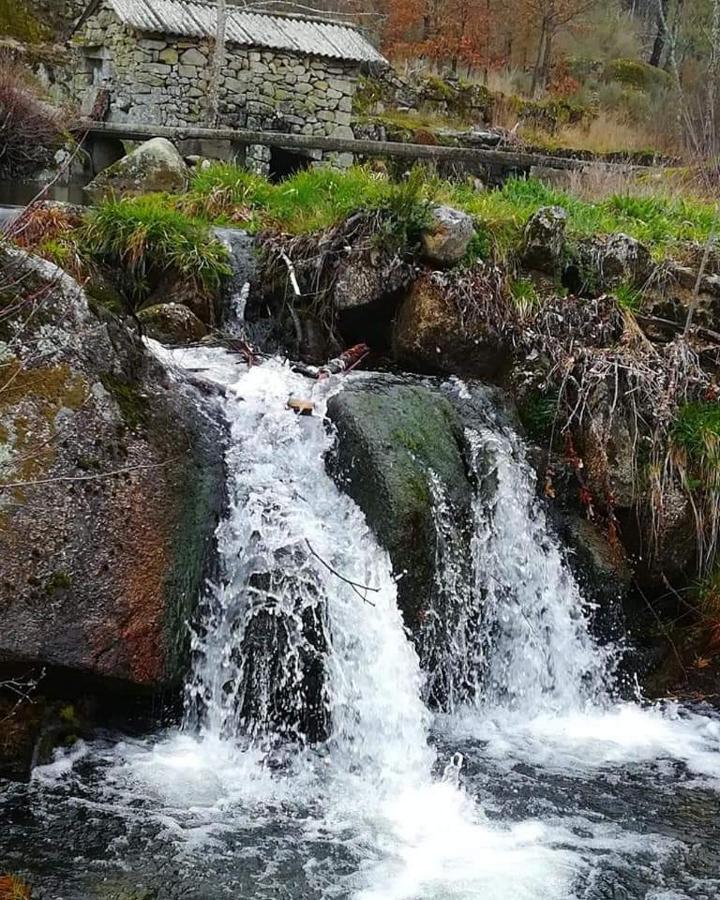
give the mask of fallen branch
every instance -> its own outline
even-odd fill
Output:
[[[15,702],[8,713],[0,719],[0,722],[4,722],[10,719],[21,705],[25,702],[34,703],[32,697],[47,672],[44,668],[37,677],[28,676],[24,679],[12,679],[5,681],[0,681],[0,691],[7,691],[17,698]]]
[[[99,480],[133,472],[133,471],[154,469],[163,467],[181,458],[178,456],[159,463],[149,464],[140,464],[119,469],[103,473],[89,475],[69,476],[58,476],[50,478],[15,482],[11,482],[0,484],[0,493],[4,490],[45,485],[56,483],[71,482],[79,482]]]
[[[374,607],[376,605],[366,597],[368,596],[362,594],[361,590],[379,593],[381,588],[368,586],[351,580],[340,573],[322,558],[315,550],[308,539],[305,540],[307,546],[311,553],[325,568],[342,581],[349,585],[358,596],[366,603]]]

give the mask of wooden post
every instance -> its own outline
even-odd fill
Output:
[[[208,122],[209,127],[217,127],[219,120],[220,83],[225,63],[227,12],[226,0],[217,0],[216,11],[216,29],[209,95]]]

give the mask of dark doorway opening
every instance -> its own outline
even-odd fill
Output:
[[[271,153],[269,167],[269,177],[271,181],[276,182],[280,181],[298,172],[309,168],[311,164],[312,160],[303,154],[280,148],[272,148]]]

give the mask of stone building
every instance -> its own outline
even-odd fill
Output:
[[[216,4],[199,0],[93,0],[75,25],[71,40],[77,56],[71,91],[88,113],[102,90],[109,94],[108,121],[179,126],[209,124],[210,110],[210,85],[213,72]],[[355,27],[311,17],[250,12],[230,5],[227,16],[226,51],[219,78],[220,126],[352,138],[351,121],[352,102],[362,65],[387,65],[385,60]],[[269,148],[257,146],[249,149],[251,160],[259,169],[273,165]],[[287,151],[275,151],[275,168],[293,167]],[[335,158],[336,164],[348,164],[347,155]]]

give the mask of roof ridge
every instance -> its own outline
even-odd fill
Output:
[[[315,22],[323,24],[335,25],[352,29],[361,33],[363,27],[350,19],[345,20],[323,15],[321,10],[317,10],[313,13],[308,13],[285,11],[274,11],[266,8],[256,7],[247,7],[231,3],[227,7],[227,15],[235,13],[250,15],[257,15],[277,18]],[[174,0],[174,2],[193,4],[215,8],[217,3],[212,0]]]

